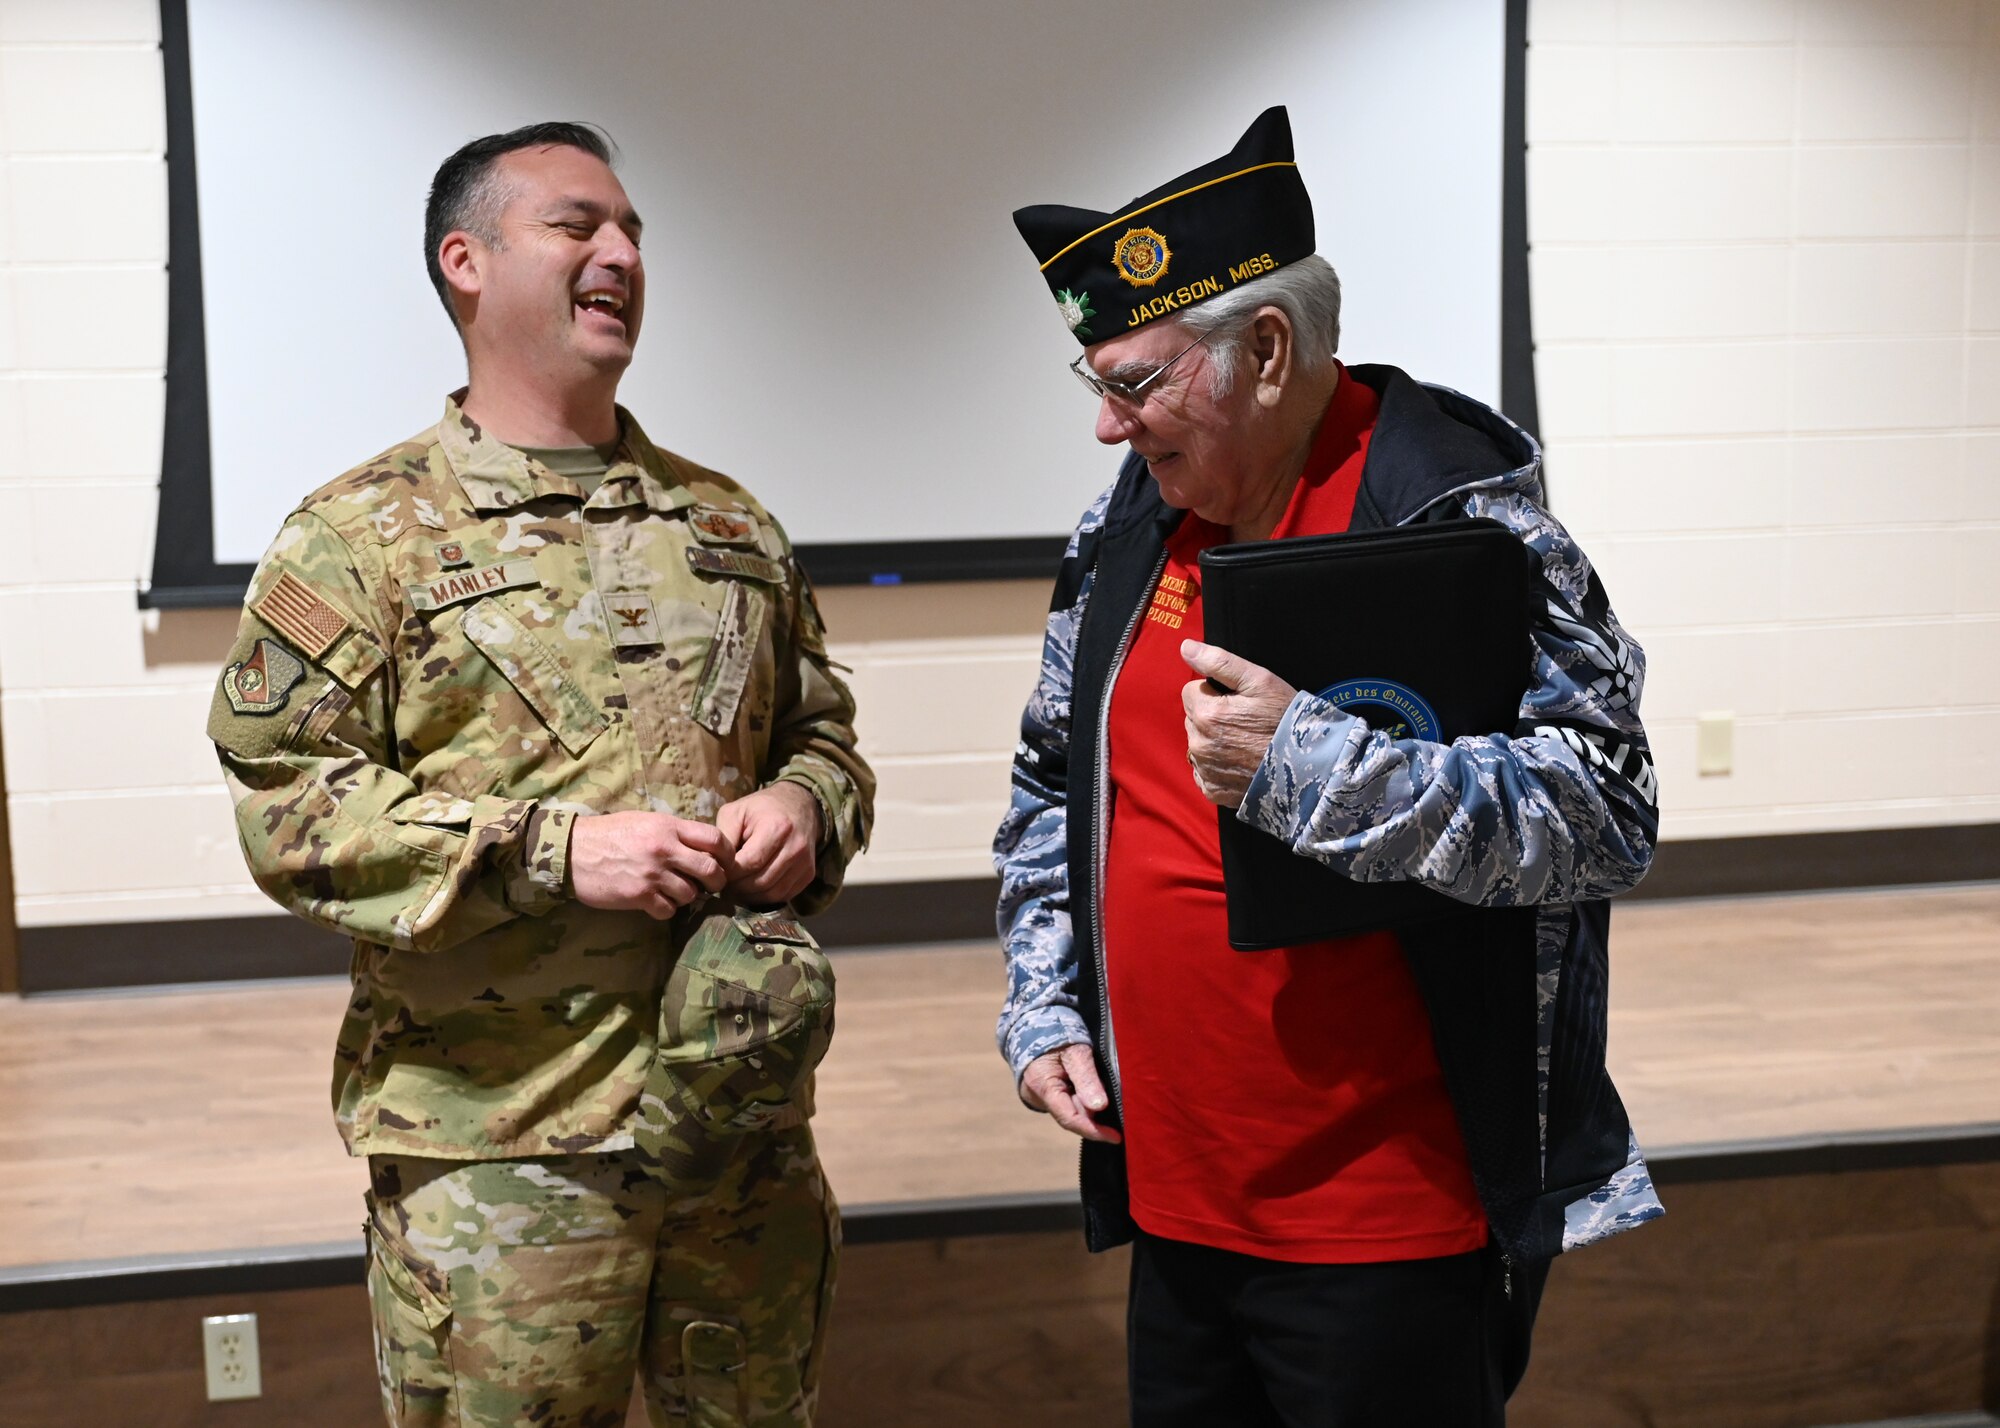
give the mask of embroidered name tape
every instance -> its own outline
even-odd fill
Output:
[[[309,659],[317,660],[338,642],[349,628],[349,620],[305,583],[287,571],[250,607],[257,616],[288,639]]]
[[[780,914],[739,914],[736,920],[740,928],[753,940],[785,942],[806,945],[815,945],[799,923]]]
[[[442,576],[433,581],[405,584],[406,593],[413,607],[427,612],[506,589],[539,585],[533,560],[522,558]]]
[[[692,569],[701,572],[732,575],[773,583],[783,583],[784,567],[776,560],[733,550],[715,550],[702,547],[691,547],[686,550],[686,557]]]

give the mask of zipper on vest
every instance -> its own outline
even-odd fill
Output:
[[[1130,649],[1133,637],[1167,562],[1168,554],[1164,544],[1123,633],[1105,679],[1096,735],[1096,758],[1092,834],[1094,908],[1091,923],[1103,1020],[1105,1046],[1102,1069],[1122,1128],[1123,1122],[1122,1099],[1108,977],[1106,950],[1102,930],[1103,892],[1108,843],[1106,817],[1109,792],[1108,750],[1110,706],[1117,678]]]
[[[1460,485],[1438,496],[1396,524],[1397,528],[1409,527],[1428,512],[1447,502],[1456,501],[1462,505],[1464,497],[1473,491],[1501,484],[1502,480],[1491,477],[1484,477]],[[1547,1154],[1547,1133],[1546,1097],[1548,1090],[1548,1074],[1537,1066],[1538,1086],[1537,1099],[1542,1111],[1538,1121],[1538,1169],[1536,1178],[1538,1187],[1545,1183]],[[1503,1292],[1509,1300],[1512,1296],[1511,1259],[1502,1253]],[[1561,961],[1559,957],[1557,966],[1558,982],[1556,990],[1559,999],[1561,990]],[[1506,474],[1510,477],[1518,474],[1518,470]],[[1475,1171],[1476,1187],[1479,1178]],[[1538,925],[1535,936],[1540,935]]]

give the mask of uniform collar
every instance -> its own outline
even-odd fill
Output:
[[[438,429],[440,446],[451,469],[475,510],[510,510],[545,495],[564,495],[583,502],[587,494],[580,484],[554,472],[491,435],[462,411],[464,388],[451,394]],[[589,504],[601,507],[642,505],[667,513],[695,503],[695,498],[682,481],[671,458],[654,446],[627,411],[619,406],[620,443],[604,478]]]

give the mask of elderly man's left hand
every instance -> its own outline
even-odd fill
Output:
[[[1223,649],[1193,640],[1184,640],[1181,655],[1192,670],[1205,677],[1191,682],[1182,689],[1189,762],[1199,790],[1211,801],[1231,811],[1239,807],[1284,714],[1297,691],[1278,676]]]

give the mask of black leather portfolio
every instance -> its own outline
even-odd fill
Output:
[[[1512,532],[1493,520],[1469,520],[1419,528],[1241,543],[1214,547],[1200,554],[1205,640],[1273,671],[1297,688],[1319,693],[1375,730],[1444,744],[1463,735],[1513,734],[1531,669],[1530,602],[1534,588],[1533,555]],[[1464,910],[1462,904],[1413,882],[1358,883],[1238,819],[1234,810],[1219,810],[1230,944],[1241,951],[1261,950],[1419,923]]]

